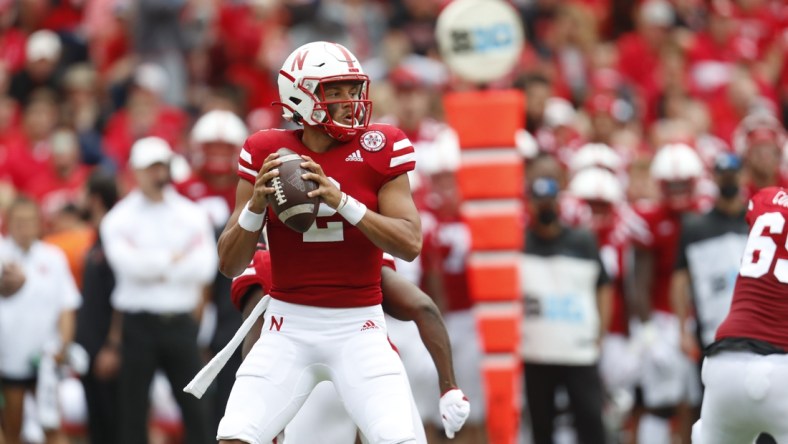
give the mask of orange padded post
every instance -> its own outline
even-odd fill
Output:
[[[485,352],[484,377],[487,393],[487,424],[490,444],[513,444],[517,443],[521,399],[523,395],[521,384],[521,366],[519,357],[521,308],[518,260],[524,237],[523,197],[524,185],[523,161],[515,149],[515,133],[524,126],[525,118],[525,98],[520,90],[488,90],[451,93],[443,97],[446,122],[457,131],[462,149],[462,162],[457,174],[459,187],[465,200],[461,211],[471,233],[473,251],[468,266],[469,289],[471,297],[476,303],[477,326]]]
[[[506,201],[506,202],[472,203],[464,205],[462,209],[462,214],[471,232],[472,244],[472,249],[476,251],[481,250],[500,250],[521,251],[524,235],[523,229],[524,225],[523,208],[519,201]]]
[[[514,254],[497,258],[486,258],[472,255],[468,263],[468,278],[469,290],[474,302],[486,302],[515,301],[521,298],[520,292],[519,271],[518,257]]]
[[[523,393],[522,382],[522,365],[517,357],[511,356],[501,357],[497,356],[493,358],[487,358],[483,363],[483,374],[487,389],[487,395],[488,439],[491,444],[516,444],[519,431],[519,413],[521,409],[519,394]]]
[[[478,328],[481,334],[481,339],[484,351],[487,353],[507,353],[516,354],[519,352],[520,332],[520,322],[522,315],[522,305],[519,303],[508,304],[502,308],[478,309],[476,315]]]
[[[523,127],[525,119],[525,98],[520,90],[487,90],[485,91],[468,91],[448,94],[444,96],[444,107],[446,120],[458,133],[460,140],[460,144],[463,149],[474,148],[515,147],[514,137],[516,130]]]
[[[458,182],[464,199],[486,199],[519,198],[523,195],[524,185],[524,168],[522,159],[510,149],[497,155],[484,155],[488,153],[481,153],[481,155],[465,156],[457,175]]]

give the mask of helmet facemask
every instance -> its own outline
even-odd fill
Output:
[[[345,79],[349,76],[342,76],[344,79],[323,79],[318,84],[317,98],[312,116],[312,120],[319,123],[330,137],[342,142],[348,141],[357,135],[359,131],[368,127],[371,116],[372,102],[368,99],[369,93],[369,83],[366,75],[359,75],[357,79]],[[349,82],[358,82],[355,97],[348,100],[333,100],[325,94],[331,83],[346,83]],[[340,120],[334,120],[337,116]]]
[[[281,104],[289,109],[293,114],[293,120],[304,125],[321,126],[329,136],[340,142],[346,142],[368,127],[372,110],[372,103],[369,99],[369,78],[363,74],[340,75],[320,78],[306,77],[299,82],[298,89],[309,97],[314,104],[310,115],[304,116],[287,104]],[[326,95],[326,89],[333,83],[358,83],[358,90],[351,99],[343,100],[334,100]],[[333,118],[338,114],[343,114],[338,121]],[[350,120],[344,121],[346,116]],[[345,116],[346,111],[349,115]]]

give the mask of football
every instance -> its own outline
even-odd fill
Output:
[[[300,176],[308,172],[299,165],[304,161],[302,157],[290,149],[282,147],[277,151],[282,162],[278,168],[279,176],[275,177],[265,184],[276,191],[268,196],[269,204],[281,222],[298,233],[305,233],[315,221],[319,205],[319,197],[308,197],[307,193],[318,188],[317,184],[310,180],[305,180]]]

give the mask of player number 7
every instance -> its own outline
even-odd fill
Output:
[[[769,212],[761,215],[754,221],[745,249],[740,270],[741,276],[755,278],[759,278],[768,273],[778,248],[773,238],[767,235],[762,235],[764,228],[768,228],[768,234],[779,234],[783,232],[785,225],[785,218],[780,212]],[[773,275],[782,283],[788,283],[788,259],[776,259]],[[784,248],[788,249],[788,237]],[[756,261],[755,257],[755,251],[759,253]]]

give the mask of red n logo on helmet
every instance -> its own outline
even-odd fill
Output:
[[[349,72],[359,72],[359,69],[355,67],[355,64],[353,60],[353,57],[346,48],[338,44],[334,45],[342,52],[346,59],[341,61],[347,63]]]
[[[305,59],[309,51],[310,50],[306,50],[298,53],[293,60],[291,67],[291,71],[294,71],[296,69],[296,65],[298,66],[298,70],[302,70],[304,65]]]

